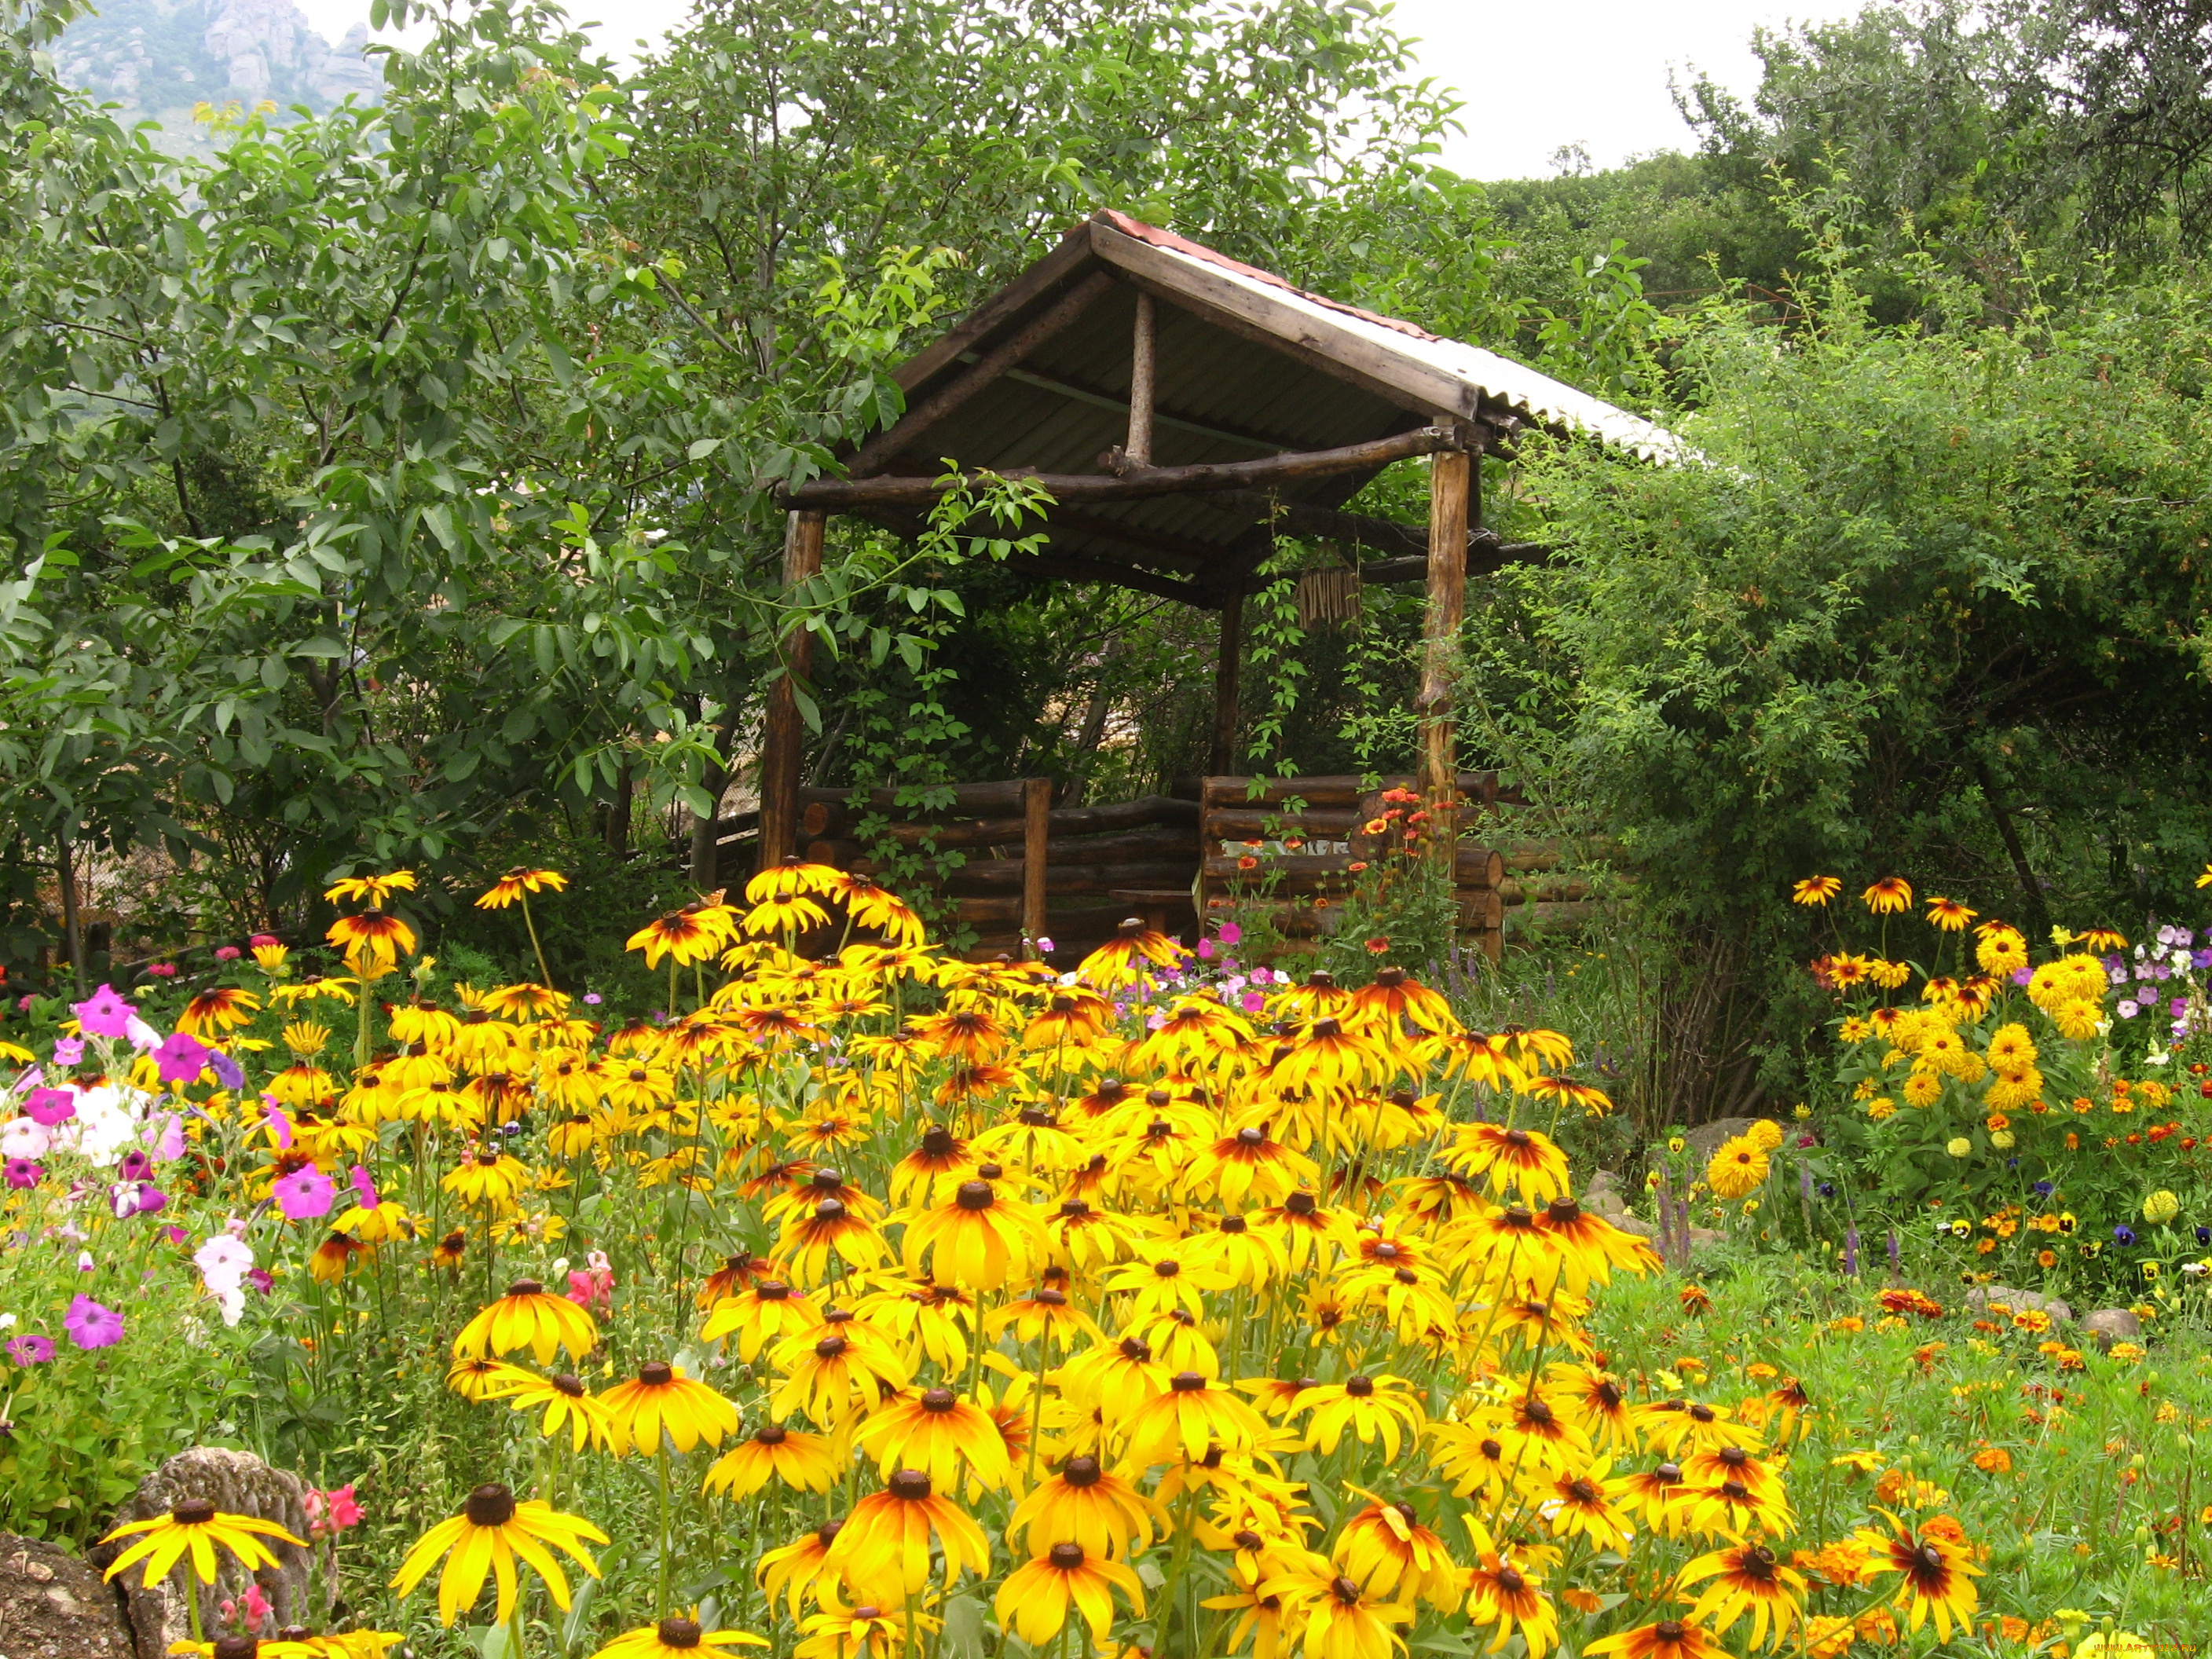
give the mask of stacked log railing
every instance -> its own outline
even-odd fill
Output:
[[[1085,951],[1109,937],[1121,919],[1146,907],[1122,895],[1135,891],[1179,896],[1161,918],[1177,932],[1194,932],[1195,915],[1189,897],[1200,859],[1197,800],[1159,795],[1100,805],[1054,807],[1051,780],[1033,778],[945,786],[928,792],[933,804],[918,807],[890,790],[805,789],[800,793],[800,852],[807,860],[884,878],[907,866],[900,853],[920,855],[942,921],[976,933],[976,955],[1017,954],[1035,940],[1050,939],[1055,958]]]
[[[1334,775],[1263,779],[1218,775],[1200,780],[1200,832],[1206,850],[1200,872],[1201,902],[1208,910],[1240,899],[1274,904],[1279,921],[1310,927],[1316,903],[1349,893],[1359,878],[1354,864],[1372,865],[1379,848],[1363,827],[1382,814],[1383,793],[1415,787],[1412,775],[1376,778]],[[1467,833],[1487,823],[1503,799],[1495,772],[1464,772],[1458,775],[1461,835],[1453,860],[1453,885],[1459,931],[1495,961],[1502,951],[1506,860],[1498,849],[1472,844]],[[1263,858],[1252,849],[1255,842],[1267,850]]]

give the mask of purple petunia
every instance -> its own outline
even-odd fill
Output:
[[[11,1188],[25,1189],[36,1187],[43,1177],[43,1167],[34,1160],[24,1157],[7,1159],[5,1165],[5,1184]]]
[[[51,1339],[39,1334],[24,1334],[9,1339],[6,1345],[6,1351],[10,1359],[20,1366],[46,1363],[53,1358],[57,1349]]]
[[[165,1208],[168,1201],[167,1194],[149,1182],[141,1182],[138,1186],[137,1198],[137,1208],[139,1214],[155,1213]]]
[[[82,1056],[82,1042],[81,1039],[71,1037],[62,1037],[56,1040],[53,1045],[52,1055],[55,1064],[64,1066],[75,1066],[81,1062]]]
[[[334,1205],[335,1184],[313,1164],[308,1164],[275,1182],[270,1190],[284,1216],[290,1220],[313,1219],[326,1215]]]
[[[74,1297],[64,1317],[64,1327],[77,1346],[88,1351],[112,1346],[122,1340],[125,1324],[121,1314],[81,1293]]]
[[[137,1182],[148,1179],[154,1172],[153,1160],[146,1151],[134,1148],[124,1157],[118,1168],[118,1178],[124,1182]]]
[[[73,1006],[85,1035],[117,1038],[126,1036],[130,1021],[137,1011],[108,984],[103,983],[88,1000]]]
[[[25,1114],[37,1122],[47,1127],[58,1127],[75,1115],[75,1097],[73,1091],[64,1088],[44,1087],[34,1090],[26,1097],[23,1106]]]
[[[188,1085],[197,1081],[208,1062],[210,1049],[191,1036],[180,1030],[170,1036],[154,1051],[153,1057],[162,1082]]]
[[[225,1089],[236,1090],[243,1086],[245,1079],[242,1070],[233,1058],[222,1050],[211,1049],[208,1052],[207,1065],[213,1072],[220,1085]]]

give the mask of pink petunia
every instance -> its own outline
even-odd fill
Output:
[[[75,1116],[75,1092],[69,1088],[37,1088],[26,1098],[23,1106],[24,1113],[35,1121],[48,1127],[57,1127]]]
[[[85,1001],[73,1005],[82,1030],[88,1036],[118,1038],[125,1036],[136,1009],[105,982]]]
[[[349,1179],[362,1209],[374,1211],[379,1206],[380,1196],[371,1173],[364,1165],[356,1164],[351,1168]]]
[[[196,1082],[206,1066],[209,1049],[191,1035],[179,1030],[166,1039],[152,1054],[162,1082],[187,1085]]]
[[[308,1164],[275,1182],[270,1190],[285,1218],[295,1221],[316,1218],[326,1215],[334,1205],[336,1185],[313,1164]]]
[[[125,1324],[121,1314],[81,1293],[74,1297],[64,1317],[64,1328],[77,1346],[88,1351],[115,1345],[122,1340]]]

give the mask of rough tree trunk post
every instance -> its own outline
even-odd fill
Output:
[[[64,830],[58,844],[58,871],[66,947],[79,995],[86,992],[86,970],[85,951],[72,842],[69,832]]]
[[[1155,371],[1155,301],[1151,293],[1140,290],[1137,295],[1133,329],[1129,419],[1125,452],[1129,465],[1137,468],[1152,465]]]
[[[1465,449],[1439,452],[1432,456],[1427,581],[1422,672],[1416,708],[1422,737],[1422,793],[1431,817],[1432,851],[1449,872],[1456,849],[1456,815],[1452,805],[1456,783],[1455,734],[1451,710],[1457,665],[1458,637],[1464,614],[1467,539],[1475,457]]]
[[[1210,772],[1219,776],[1236,771],[1236,753],[1240,720],[1239,696],[1244,596],[1241,590],[1224,595],[1220,609],[1218,640],[1214,692],[1214,719],[1210,763]]]
[[[1034,941],[1047,937],[1047,883],[1052,792],[1050,779],[1035,778],[1023,781],[1024,860],[1022,906],[1022,931],[1034,949]]]
[[[763,870],[780,865],[797,847],[800,800],[803,726],[795,695],[797,684],[811,672],[811,635],[802,624],[788,625],[779,644],[779,659],[785,672],[770,687],[763,729],[760,815],[760,859]],[[818,511],[797,511],[789,515],[782,569],[783,583],[787,589],[820,573],[827,514]]]

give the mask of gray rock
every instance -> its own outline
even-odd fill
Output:
[[[221,1512],[249,1516],[275,1522],[301,1539],[310,1537],[302,1483],[294,1474],[270,1467],[247,1452],[196,1447],[179,1454],[148,1475],[115,1516],[113,1525],[162,1516],[190,1498],[213,1502]],[[130,1569],[116,1581],[124,1589],[137,1659],[166,1659],[171,1643],[191,1639],[191,1620],[180,1591],[189,1568],[182,1565],[167,1579],[147,1589],[140,1569]],[[320,1626],[328,1609],[310,1610],[308,1552],[273,1539],[266,1540],[280,1565],[252,1574],[274,1607],[274,1628],[293,1624]],[[217,1603],[242,1595],[250,1579],[232,1557],[218,1553],[222,1565],[217,1584],[200,1587],[202,1625],[211,1634],[217,1629]],[[96,1547],[89,1559],[104,1568],[125,1545]],[[333,1583],[326,1556],[319,1580],[326,1587]],[[7,1652],[0,1659],[18,1659]]]
[[[0,1532],[0,1659],[132,1659],[132,1641],[119,1596],[89,1565],[51,1544]]]
[[[2000,1303],[2015,1310],[2039,1310],[2048,1314],[2054,1322],[2071,1322],[2075,1316],[2069,1304],[2058,1298],[2038,1292],[1993,1284],[1986,1286],[1977,1286],[1966,1291],[1965,1301],[1969,1309],[1985,1309],[1990,1303]]]
[[[2105,1309],[2090,1312],[2082,1322],[2083,1333],[2095,1342],[2101,1352],[2108,1352],[2118,1341],[2139,1341],[2142,1334],[2139,1317],[2129,1309]]]

